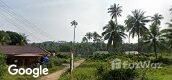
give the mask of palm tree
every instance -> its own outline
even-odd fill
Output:
[[[170,50],[172,50],[172,23],[168,23],[167,22],[168,28],[167,29],[163,29],[161,32],[163,33],[163,37],[165,37],[167,42],[167,46],[168,45]],[[172,22],[172,20],[170,21]]]
[[[158,56],[157,55],[157,48],[160,48],[163,44],[162,43],[164,40],[161,35],[162,35],[159,29],[159,26],[158,26],[154,24],[153,23],[150,27],[150,31],[149,29],[148,34],[147,32],[143,39],[145,44],[148,44],[149,47],[152,48],[153,48],[155,54],[156,60]],[[153,46],[154,47],[152,47],[152,46]]]
[[[75,43],[75,29],[78,24],[74,19],[71,23],[71,26],[74,26],[74,38],[73,42]]]
[[[161,23],[160,19],[161,21],[163,18],[164,17],[160,14],[156,13],[152,18],[151,16],[151,20],[153,23],[152,24],[156,26],[159,26]]]
[[[89,41],[89,43],[92,38],[93,34],[91,32],[87,32],[89,33],[85,33],[87,34],[85,35]]]
[[[167,23],[168,27],[169,28],[165,29],[162,30],[163,36],[164,37],[166,38],[167,44],[169,46],[169,50],[172,50],[172,20],[171,18],[170,22]],[[170,8],[170,11],[172,15],[172,8]]]
[[[107,12],[112,14],[110,14],[112,19],[115,18],[115,22],[117,25],[117,17],[121,16],[122,9],[121,8],[123,7],[118,5],[120,4],[115,4],[115,2],[114,5],[111,5],[110,8],[108,8],[109,11]]]
[[[146,25],[147,21],[148,22],[150,21],[147,19],[148,18],[143,15],[146,13],[140,10],[136,10],[132,11],[132,13],[134,15],[128,15],[127,20],[125,20],[126,28],[126,29],[129,33],[130,36],[131,34],[133,39],[134,38],[136,34],[138,37],[138,52],[140,52],[140,47],[139,49],[140,44],[139,46],[139,39],[141,35],[142,37],[147,30],[148,32],[148,30],[145,25]]]
[[[125,38],[126,38],[126,34],[124,32],[125,29],[124,28],[122,25],[116,25],[112,20],[108,22],[110,23],[104,27],[103,26],[104,33],[103,31],[102,36],[104,36],[104,40],[108,40],[107,49],[109,49],[110,45],[113,45],[114,48],[117,48],[121,43],[122,45],[122,39]]]
[[[73,38],[73,43],[75,43],[75,29],[76,27],[79,24],[74,20],[71,22],[71,26],[74,26],[74,38]],[[72,73],[73,68],[74,68],[74,62],[73,59],[75,59],[73,58],[73,52],[71,53],[71,64],[70,64],[70,68]],[[74,51],[74,50],[73,50]]]

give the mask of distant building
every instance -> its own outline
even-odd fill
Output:
[[[109,52],[107,51],[96,51],[92,53],[94,54],[92,55],[99,54],[109,54]]]
[[[126,51],[125,54],[138,54],[138,51]]]
[[[71,52],[57,52],[57,54],[69,56],[71,55]]]
[[[41,57],[49,53],[44,50],[40,48],[33,46],[29,46],[29,45],[27,46],[0,46],[0,52],[4,53],[7,57],[7,64],[17,64],[19,66],[30,66],[35,64],[39,62]]]

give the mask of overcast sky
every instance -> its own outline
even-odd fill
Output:
[[[3,13],[4,8],[3,4],[0,4],[1,9],[0,12],[0,29],[7,30],[15,31],[21,33],[23,33],[27,35],[30,42],[54,41],[69,41],[73,40],[73,28],[70,23],[72,20],[76,20],[78,23],[78,25],[76,29],[76,41],[80,42],[85,34],[87,32],[91,32],[96,31],[100,34],[102,31],[102,27],[106,25],[110,19],[110,16],[108,12],[107,14],[107,10],[110,6],[111,5],[115,3],[120,4],[122,7],[123,12],[122,13],[122,17],[119,17],[118,20],[120,24],[124,24],[124,20],[125,20],[127,15],[130,14],[132,10],[137,9],[141,9],[145,11],[146,12],[146,16],[151,16],[156,13],[159,13],[163,15],[165,19],[164,19],[162,23],[162,27],[166,27],[165,23],[169,21],[170,17],[169,11],[168,11],[171,6],[172,8],[172,0],[0,0],[7,4],[18,16],[17,18],[12,18],[8,15],[4,16],[5,12]],[[21,18],[25,18],[31,22],[31,26],[27,25],[27,26],[20,24],[24,24],[20,20],[21,16],[23,17]],[[137,42],[137,39],[132,39],[131,43],[132,42]],[[7,11],[10,8],[6,8]],[[6,17],[10,17],[7,20]],[[33,26],[33,24],[35,25],[37,26]],[[124,41],[127,42],[127,40]]]

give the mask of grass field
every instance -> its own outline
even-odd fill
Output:
[[[71,76],[70,73],[67,73],[62,76],[59,80],[70,80],[70,78],[73,78],[75,80],[96,80],[97,79],[96,74],[96,68],[100,66],[101,65],[109,65],[105,62],[101,62],[93,61],[87,61],[83,63],[77,68],[73,70],[75,71],[73,71]]]
[[[69,74],[71,73],[66,73],[59,79],[62,80],[70,80],[70,78],[73,78],[73,80],[96,80],[98,79],[96,75],[97,71],[98,70],[96,70],[98,66],[103,65],[108,65],[109,70],[110,69],[110,65],[109,62],[101,61],[87,60],[72,72],[72,75]],[[137,69],[138,75],[138,76],[137,80],[139,80],[141,76],[144,76],[141,74],[145,73],[145,80],[171,80],[172,78],[172,64],[167,64],[169,65],[162,65],[164,66],[160,69],[155,69],[151,68],[147,69]],[[172,56],[168,56],[170,55],[166,56],[163,57],[167,58],[172,59]]]

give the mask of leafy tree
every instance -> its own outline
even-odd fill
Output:
[[[87,34],[85,35],[89,41],[92,39],[93,34],[91,32],[87,32],[89,33],[85,33]]]
[[[83,43],[87,43],[88,41],[87,37],[83,37],[82,40]]]
[[[4,31],[0,31],[0,44],[3,45],[11,43],[10,42],[10,38],[8,34]]]
[[[101,37],[97,32],[93,32],[93,35],[92,33],[94,43],[100,41]]]
[[[110,45],[113,45],[114,48],[116,48],[120,45],[122,44],[122,39],[125,38],[126,38],[126,34],[124,32],[125,29],[124,28],[122,25],[116,25],[112,20],[108,22],[110,23],[104,27],[103,26],[104,33],[103,31],[102,36],[104,36],[104,40],[108,40],[107,47],[109,50]]]
[[[8,34],[11,40],[9,41],[12,41],[8,44],[11,45],[26,45],[27,44],[27,40],[25,35],[22,35],[15,32],[7,31],[6,33]]]
[[[146,25],[147,21],[148,22],[150,21],[147,19],[148,18],[143,15],[146,13],[140,10],[134,10],[133,12],[132,10],[132,15],[128,15],[127,20],[125,20],[126,28],[129,33],[130,36],[131,34],[133,39],[134,38],[136,34],[138,37],[138,52],[140,52],[140,51],[139,45],[140,47],[139,43],[139,39],[141,35],[142,37],[145,33],[145,32],[149,31],[148,30],[145,25]]]

